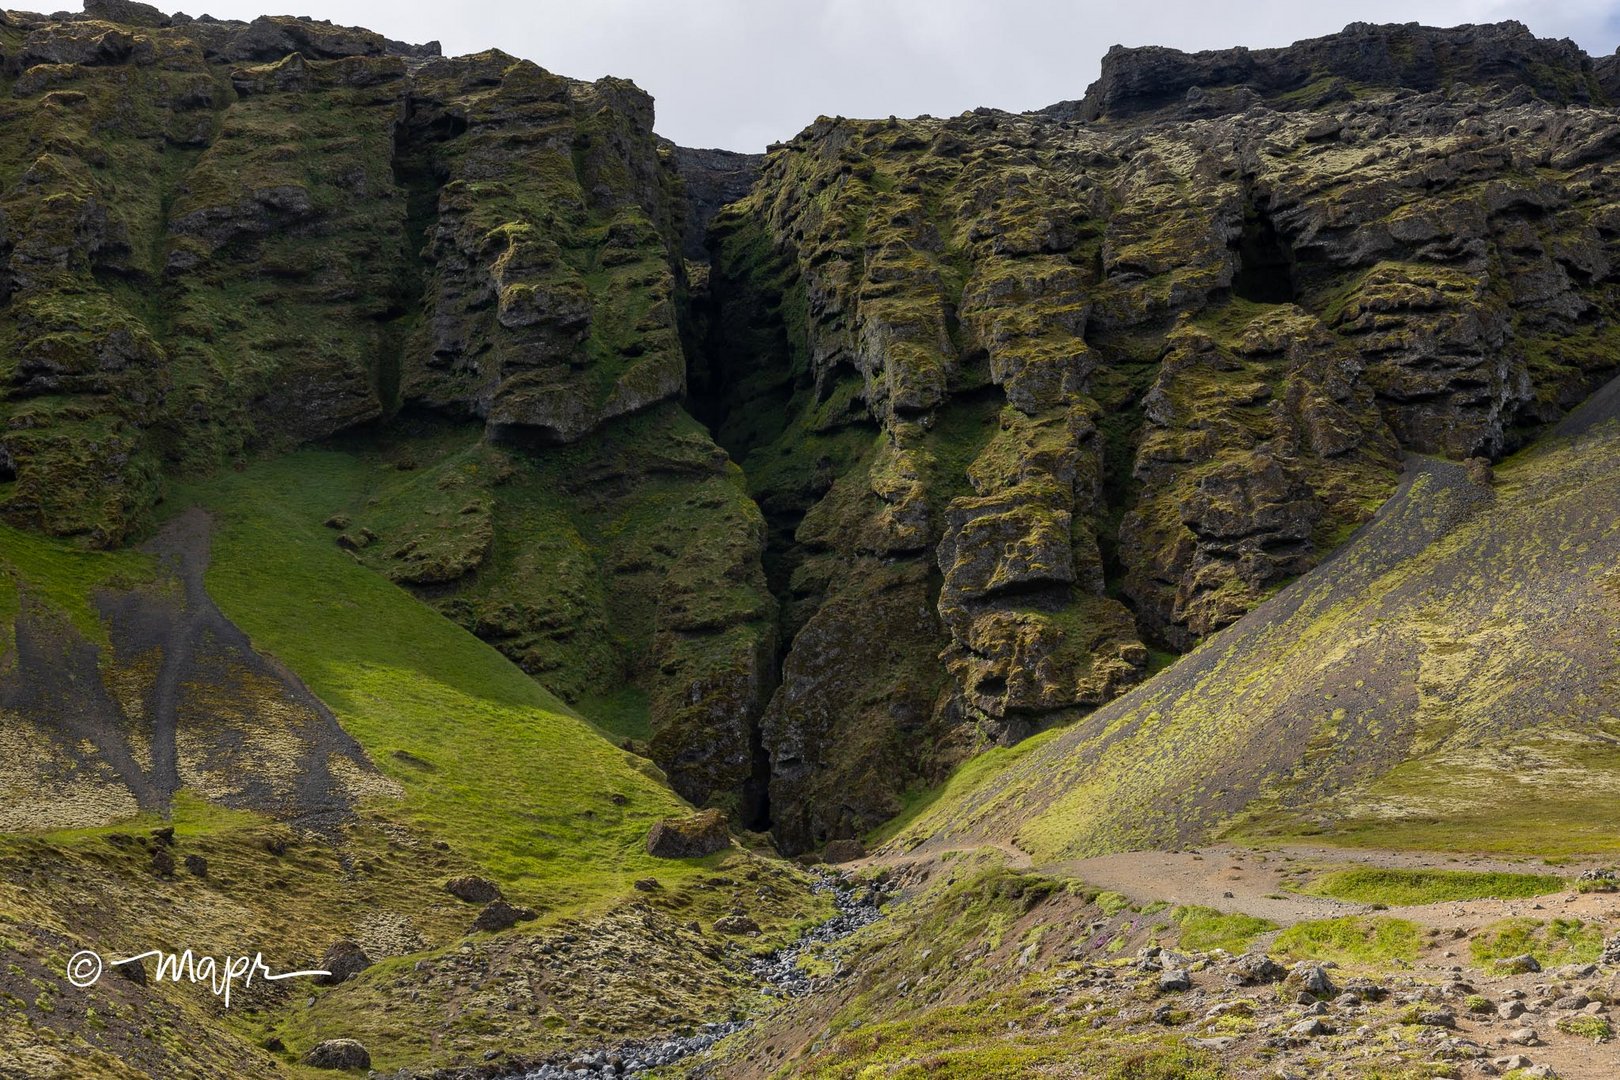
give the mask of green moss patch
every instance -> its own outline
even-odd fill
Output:
[[[1262,934],[1277,930],[1277,924],[1265,919],[1239,913],[1227,913],[1200,906],[1181,906],[1172,911],[1171,918],[1179,928],[1179,945],[1183,950],[1196,951],[1224,950],[1234,954],[1246,951],[1253,939]]]
[[[1345,965],[1380,966],[1413,962],[1420,946],[1419,928],[1409,921],[1390,918],[1347,917],[1298,923],[1280,932],[1272,947],[1276,953],[1298,959],[1329,960]]]
[[[1300,891],[1314,895],[1365,903],[1380,903],[1390,906],[1417,905],[1459,900],[1523,898],[1544,895],[1567,887],[1565,879],[1553,875],[1440,870],[1348,869],[1328,872],[1311,879]]]

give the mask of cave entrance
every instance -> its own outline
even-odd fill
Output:
[[[1246,204],[1242,233],[1232,245],[1235,262],[1233,292],[1240,299],[1261,303],[1293,303],[1296,299],[1293,254],[1264,209],[1251,198]]]

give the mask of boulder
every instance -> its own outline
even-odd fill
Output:
[[[350,939],[340,939],[327,949],[319,965],[327,974],[314,977],[314,982],[319,985],[331,986],[338,985],[369,967],[373,962],[359,944]]]
[[[452,895],[466,903],[485,904],[501,898],[501,891],[492,881],[476,875],[462,875],[448,880],[443,887]]]
[[[364,1045],[355,1039],[341,1038],[323,1041],[311,1049],[303,1058],[304,1065],[316,1068],[340,1070],[357,1069],[369,1069],[371,1064],[370,1054]]]
[[[1162,972],[1158,979],[1158,988],[1160,992],[1179,992],[1191,989],[1192,981],[1189,972],[1183,968],[1176,968]]]
[[[745,935],[759,932],[759,927],[753,919],[744,914],[737,913],[724,916],[716,920],[714,924],[714,930],[718,933],[730,935]]]
[[[653,856],[663,858],[691,858],[707,856],[726,849],[731,844],[726,816],[719,810],[710,809],[684,817],[662,819],[651,828],[646,843],[646,851]]]
[[[1454,1013],[1448,1009],[1436,1009],[1419,1012],[1417,1019],[1420,1025],[1431,1027],[1456,1028],[1456,1021]]]
[[[1278,982],[1286,977],[1286,969],[1265,954],[1247,954],[1240,957],[1234,962],[1230,978],[1239,985],[1252,985]]]
[[[513,905],[502,899],[495,899],[487,904],[480,912],[473,923],[472,931],[480,931],[495,932],[507,929],[522,921],[531,921],[538,917],[533,909]]]
[[[1337,988],[1322,966],[1301,962],[1292,969],[1287,978],[1288,985],[1302,993],[1317,999],[1331,998],[1337,994]]]

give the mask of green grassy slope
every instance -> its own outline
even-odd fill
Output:
[[[1138,690],[1028,750],[950,786],[898,834],[901,845],[975,838],[1012,839],[1039,857],[1055,858],[1225,836],[1269,839],[1305,836],[1334,843],[1555,854],[1620,850],[1620,719],[1611,706],[1620,617],[1616,507],[1620,505],[1620,432],[1612,422],[1536,446],[1498,467],[1493,486],[1474,483],[1460,466],[1420,459],[1397,495],[1340,554]]]
[[[745,909],[765,931],[754,947],[768,949],[829,912],[828,901],[808,894],[802,872],[737,850],[695,860],[653,860],[642,847],[652,821],[688,809],[647,761],[624,751],[486,644],[356,560],[321,523],[334,506],[361,505],[393,474],[373,460],[331,450],[312,450],[172,489],[168,512],[203,506],[215,523],[207,589],[228,617],[325,701],[381,773],[351,819],[305,834],[255,812],[221,809],[185,789],[171,807],[172,849],[147,834],[164,822],[150,812],[93,828],[0,836],[0,1001],[20,1009],[0,1031],[0,1056],[19,1055],[43,1072],[76,1061],[80,1075],[133,1076],[215,1068],[227,1075],[263,1075],[273,1059],[300,1076],[297,1059],[322,1038],[359,1037],[379,1069],[475,1063],[490,1046],[532,1057],[591,1040],[689,1028],[752,1002],[755,983],[715,948],[714,918]],[[68,956],[87,946],[115,956],[157,946],[224,956],[261,949],[275,969],[310,966],[334,940],[357,938],[379,963],[343,985],[254,998],[223,1014],[194,986],[136,987],[113,977],[84,992],[63,981]],[[62,612],[92,641],[106,640],[95,593],[162,573],[145,553],[80,552],[64,541],[0,533],[0,676],[6,673],[19,592]],[[540,918],[499,936],[468,932],[477,909],[445,892],[446,878],[480,872]],[[582,939],[592,954],[562,968],[543,955]],[[594,952],[647,957],[635,971]],[[285,1047],[267,1054],[256,1045],[273,1035]],[[649,893],[631,885],[644,877],[659,882]]]
[[[345,454],[311,449],[182,491],[172,500],[177,506],[198,502],[217,522],[207,586],[223,610],[264,650],[282,659],[328,704],[382,770],[405,790],[398,813],[407,823],[459,836],[459,845],[522,898],[549,906],[566,906],[623,890],[654,867],[640,847],[650,822],[682,806],[643,760],[618,749],[495,651],[346,555],[320,523],[333,506],[356,502],[379,473]]]

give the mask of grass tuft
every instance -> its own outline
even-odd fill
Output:
[[[1470,951],[1475,961],[1498,969],[1503,962],[1525,954],[1532,955],[1543,968],[1566,964],[1588,963],[1596,960],[1602,951],[1604,936],[1601,928],[1578,919],[1557,918],[1547,921],[1529,918],[1509,918],[1488,926],[1470,941]]]
[[[1282,931],[1272,947],[1275,952],[1298,959],[1329,960],[1342,964],[1371,966],[1410,963],[1416,958],[1420,942],[1418,926],[1406,920],[1380,917],[1348,917],[1300,922]]]
[[[1528,898],[1558,891],[1567,885],[1562,877],[1552,875],[1442,870],[1367,869],[1336,870],[1316,877],[1300,890],[1308,894],[1357,902],[1392,906],[1417,905],[1459,900]]]
[[[1182,949],[1193,951],[1207,951],[1219,949],[1235,954],[1245,952],[1255,937],[1278,929],[1277,924],[1265,919],[1239,913],[1224,913],[1211,908],[1198,906],[1183,906],[1175,909],[1170,916],[1180,928],[1179,942]]]

